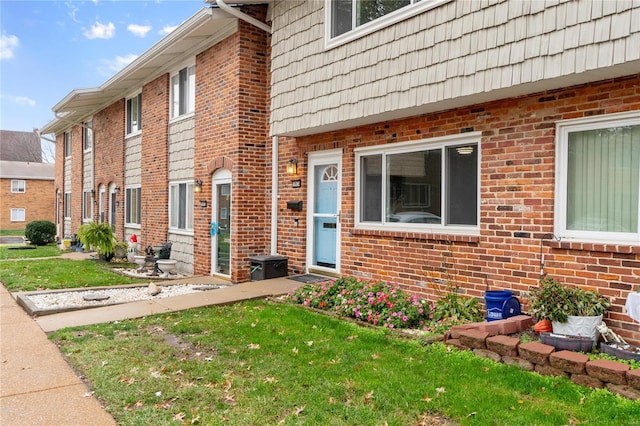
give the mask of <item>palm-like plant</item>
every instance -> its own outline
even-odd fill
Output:
[[[86,223],[80,226],[78,233],[78,239],[86,248],[90,248],[95,250],[101,255],[108,259],[113,256],[114,248],[116,243],[116,239],[110,224],[104,222],[102,223]]]

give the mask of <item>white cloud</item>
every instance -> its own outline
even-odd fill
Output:
[[[158,32],[158,34],[163,35],[164,35],[168,34],[177,28],[179,26],[168,26],[168,25],[164,27]]]
[[[8,100],[10,102],[14,104],[21,105],[29,106],[32,107],[36,105],[36,101],[30,98],[25,96],[20,96],[6,95],[2,94],[1,97]]]
[[[19,40],[17,36],[13,35],[8,35],[3,32],[0,39],[0,59],[10,59],[14,57],[14,50],[19,46]]]
[[[101,62],[102,65],[97,69],[102,75],[109,76],[113,75],[122,69],[137,58],[138,55],[133,54],[129,54],[125,56],[117,56],[113,59],[102,59]]]
[[[151,26],[147,26],[135,24],[131,24],[127,26],[127,30],[136,36],[141,37],[145,37],[152,27]]]
[[[78,14],[79,9],[77,6],[70,1],[67,1],[65,4],[68,9],[68,14],[72,20],[73,21],[77,23],[81,22],[76,18],[76,16],[77,12]]]
[[[115,34],[115,26],[111,21],[107,24],[103,24],[99,22],[97,22],[91,26],[91,29],[84,32],[85,37],[92,39],[100,38],[101,39],[108,39],[112,38]]]

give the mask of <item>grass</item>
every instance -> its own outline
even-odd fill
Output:
[[[124,276],[110,270],[114,266],[122,266],[122,264],[110,264],[93,260],[43,259],[35,260],[7,260],[0,262],[0,278],[9,292],[59,289],[66,288],[105,286],[149,282],[147,280]]]
[[[36,258],[60,256],[63,252],[58,249],[56,244],[50,244],[43,246],[31,246],[24,244],[17,245],[13,244],[11,245],[0,245],[0,260],[13,259],[19,259]],[[23,247],[34,247],[26,249]]]
[[[605,425],[636,424],[640,423],[640,402],[633,402],[604,391],[580,387],[565,379],[542,376],[435,344],[426,346],[415,340],[400,339],[383,329],[361,328],[352,323],[312,312],[297,306],[256,301],[229,306],[205,308],[93,326],[62,330],[51,336],[72,364],[85,378],[107,409],[121,425],[214,424],[243,425],[254,424],[401,425],[429,424],[428,415],[442,414],[456,423],[474,425],[550,425],[583,423]]]
[[[17,230],[12,230],[0,229],[0,236],[24,236],[25,229]]]

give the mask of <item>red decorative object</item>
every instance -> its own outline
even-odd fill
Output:
[[[549,319],[544,319],[539,321],[535,324],[533,328],[536,333],[547,332],[552,332],[552,323]]]

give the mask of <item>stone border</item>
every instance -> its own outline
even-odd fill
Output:
[[[631,370],[629,364],[603,359],[590,361],[587,355],[577,352],[566,350],[556,351],[554,347],[538,342],[521,343],[519,339],[507,335],[524,331],[531,327],[531,316],[521,315],[503,320],[454,326],[445,337],[445,344],[464,350],[471,350],[478,356],[518,367],[527,371],[534,371],[542,375],[564,377],[579,385],[595,388],[606,388],[611,392],[632,400],[640,400],[640,369]]]

